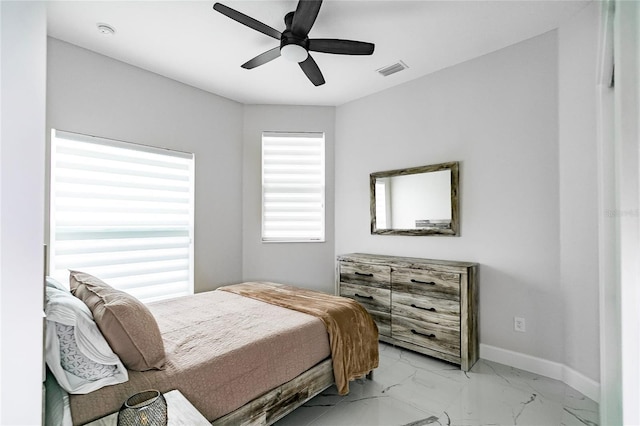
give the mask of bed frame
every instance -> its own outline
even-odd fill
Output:
[[[331,358],[328,358],[290,381],[277,387],[230,413],[212,422],[212,426],[238,426],[271,425],[284,417],[334,384],[333,368]],[[373,369],[365,377],[369,380],[373,380]]]
[[[271,425],[329,387],[334,384],[334,379],[331,359],[328,358],[290,381],[277,387],[230,413],[212,422],[212,426],[237,426],[260,425]]]

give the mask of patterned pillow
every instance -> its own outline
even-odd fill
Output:
[[[70,394],[85,394],[99,389],[105,386],[126,382],[128,378],[128,373],[122,362],[110,347],[94,321],[88,307],[67,290],[62,290],[55,286],[46,286],[46,297],[45,358],[48,366],[60,387]]]
[[[55,325],[60,347],[60,362],[64,370],[79,377],[89,380],[97,380],[108,377],[113,377],[117,370],[116,365],[109,365],[101,364],[91,360],[80,351],[77,344],[75,336],[75,327],[55,322]]]

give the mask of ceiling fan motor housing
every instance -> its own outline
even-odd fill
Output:
[[[280,51],[282,56],[286,59],[299,63],[307,59],[308,55],[308,38],[306,37],[302,38],[295,35],[289,30],[285,30],[282,34],[280,42]]]

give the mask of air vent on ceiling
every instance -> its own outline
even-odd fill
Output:
[[[378,73],[385,77],[403,70],[409,67],[402,61],[398,61],[398,62],[388,66],[386,66],[377,70]]]

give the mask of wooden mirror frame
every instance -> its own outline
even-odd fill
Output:
[[[459,178],[459,162],[448,162],[439,164],[416,167],[371,173],[370,176],[370,204],[371,226],[371,234],[380,235],[405,235],[414,236],[435,235],[458,236],[459,226],[459,202],[458,198]],[[377,178],[386,178],[391,177],[434,172],[448,170],[451,170],[451,224],[449,228],[400,229],[378,229],[376,223],[376,210],[375,187]]]

